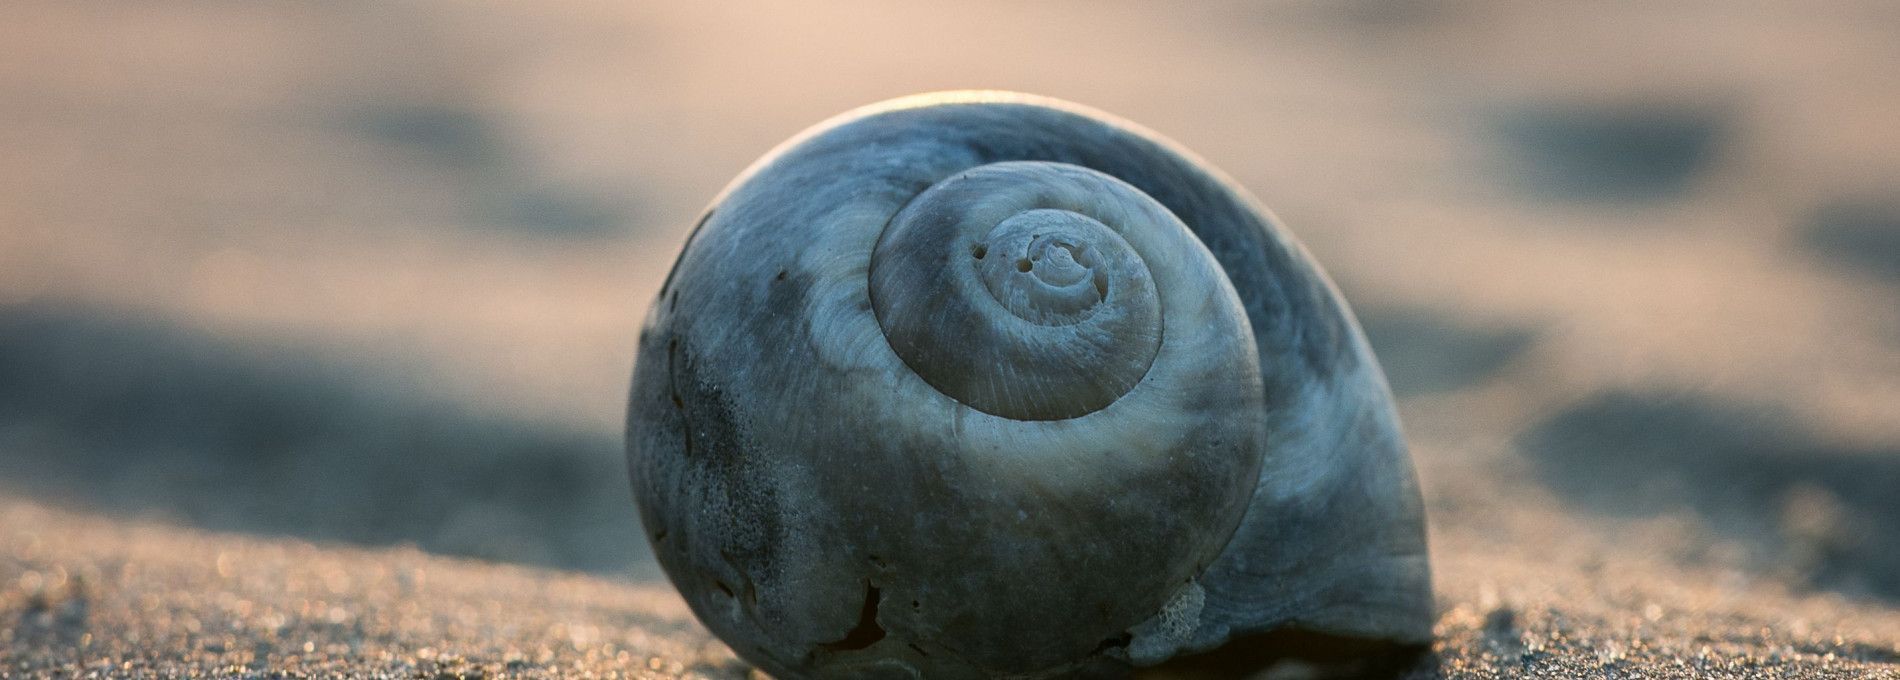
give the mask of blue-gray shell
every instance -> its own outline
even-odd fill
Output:
[[[1155,664],[1284,627],[1408,644],[1429,641],[1433,615],[1423,513],[1415,477],[1385,380],[1346,304],[1310,255],[1250,197],[1200,160],[1146,130],[1070,103],[1006,93],[948,93],[892,101],[836,118],[782,145],[733,182],[697,225],[651,309],[640,338],[628,418],[628,453],[636,499],[657,559],[699,618],[742,657],[779,677],[1055,677]],[[898,349],[878,325],[883,303],[873,301],[871,257],[895,216],[932,187],[978,177],[987,167],[1103,185],[1146,201],[1187,240],[1134,244],[1196,271],[1157,281],[1167,333],[1103,393],[1026,418],[958,396],[944,381],[985,369],[955,362],[928,381],[904,363],[930,362],[985,334],[933,327],[942,344]]]

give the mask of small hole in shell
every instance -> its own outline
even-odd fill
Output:
[[[973,258],[980,260],[985,258],[987,254],[987,244],[979,243],[973,246],[972,251]]]
[[[852,651],[865,649],[885,638],[887,634],[877,621],[880,601],[880,590],[867,582],[865,597],[862,607],[858,624],[839,641],[819,644],[819,648],[829,652]]]
[[[1019,259],[1016,264],[1016,267],[1019,272],[1029,272],[1032,268],[1032,262],[1028,259]]]

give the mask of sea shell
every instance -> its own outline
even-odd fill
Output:
[[[698,617],[744,659],[780,677],[1055,677],[1149,666],[1283,627],[1412,645],[1430,640],[1432,602],[1420,497],[1386,382],[1346,304],[1305,250],[1242,190],[1181,148],[1129,123],[1073,104],[1012,93],[943,93],[896,100],[848,113],[800,135],[748,168],[706,211],[649,312],[637,356],[628,420],[628,451],[637,502],[657,559]]]

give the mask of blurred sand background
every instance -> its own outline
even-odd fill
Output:
[[[749,162],[802,128],[855,106],[918,91],[990,87],[1035,92],[1103,108],[1164,133],[1221,167],[1270,206],[1326,266],[1357,310],[1397,391],[1431,514],[1444,643],[1411,671],[1422,675],[1900,675],[1900,3],[1516,3],[1464,0],[1171,4],[610,3],[15,1],[0,9],[0,673],[111,672],[731,676],[745,671],[687,617],[651,562],[628,494],[619,433],[638,322],[698,211]]]

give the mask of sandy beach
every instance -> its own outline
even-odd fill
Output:
[[[159,5],[26,1],[0,8],[0,677],[745,677],[750,671],[693,620],[652,561],[629,495],[620,433],[639,322],[700,209],[752,160],[807,126],[854,107],[915,92],[972,87],[1036,92],[1115,112],[1191,148],[1262,199],[1326,268],[1356,311],[1393,385],[1424,490],[1440,614],[1437,645],[1399,671],[1409,677],[1900,677],[1900,119],[1900,9],[1888,2],[1572,4],[1446,1],[902,6],[841,2],[715,7],[578,0],[482,6],[433,0],[305,5],[192,1]],[[1266,677],[1321,677],[1364,670],[1348,659],[1288,659]]]

